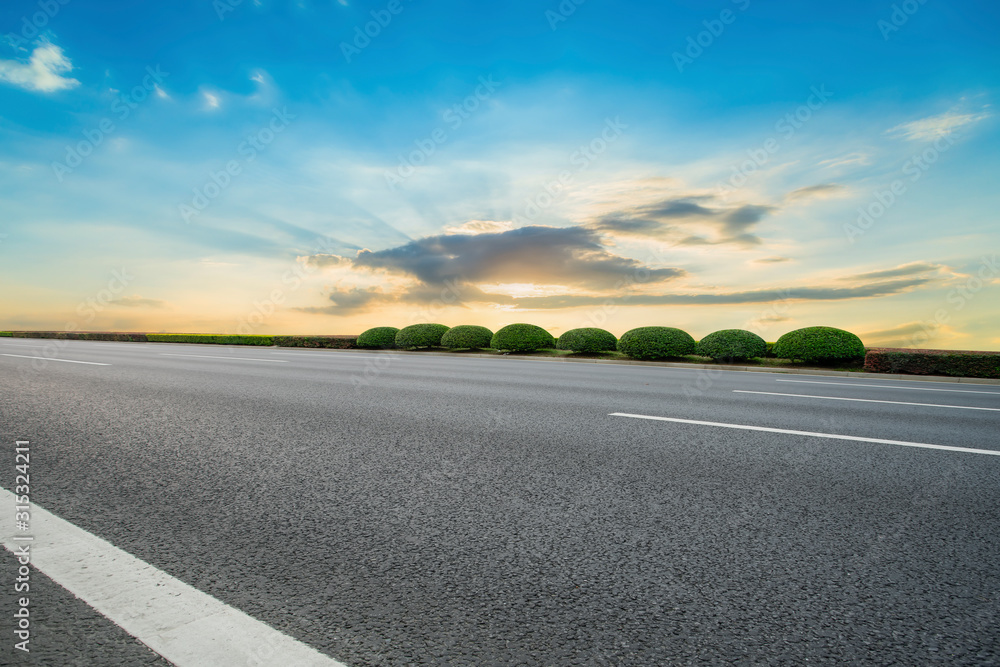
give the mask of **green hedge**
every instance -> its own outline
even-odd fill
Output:
[[[188,343],[234,345],[271,346],[274,345],[274,337],[262,335],[234,335],[212,334],[147,334],[146,337],[149,342]]]
[[[1000,352],[951,351],[945,350],[916,350],[901,348],[871,348],[866,352],[864,369],[869,372],[926,375],[934,375],[985,378],[1000,378]]]
[[[696,354],[709,357],[714,360],[733,361],[745,361],[752,358],[764,357],[767,352],[767,343],[758,335],[749,331],[738,329],[728,329],[714,332],[701,339],[696,345]]]
[[[557,349],[568,350],[579,353],[598,353],[616,350],[617,340],[614,335],[607,331],[599,328],[578,328],[567,331],[560,336],[556,344]]]
[[[143,333],[109,332],[66,332],[44,331],[31,331],[29,332],[16,332],[16,337],[23,338],[55,339],[64,340],[120,341],[123,342],[147,342],[147,335]]]
[[[617,344],[617,350],[632,358],[642,360],[678,357],[694,353],[696,346],[694,339],[688,333],[676,328],[653,326],[633,329],[622,335]]]
[[[442,337],[440,344],[444,347],[452,349],[476,349],[489,348],[494,334],[491,330],[485,327],[474,325],[459,325],[449,329]]]
[[[13,332],[0,332],[0,337],[13,337]]]
[[[865,349],[861,340],[855,334],[836,328],[819,326],[799,329],[785,334],[778,339],[773,351],[776,357],[793,360],[799,360],[809,363],[828,363],[849,361],[862,359],[865,355]]]
[[[322,348],[335,349],[352,349],[357,347],[358,336],[273,336],[275,346],[287,347]]]
[[[524,352],[555,347],[555,339],[544,329],[535,325],[520,323],[516,323],[504,327],[495,333],[491,341],[490,347],[497,350],[516,352]]]
[[[400,329],[393,327],[377,327],[366,330],[358,337],[356,343],[358,348],[369,349],[391,349],[395,347],[395,338]]]
[[[419,323],[402,328],[396,335],[394,340],[397,348],[405,349],[435,347],[440,346],[442,336],[448,331],[449,327],[443,324],[427,323]]]

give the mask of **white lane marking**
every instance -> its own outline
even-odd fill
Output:
[[[1000,412],[1000,408],[996,408],[934,404],[867,399],[840,397],[792,394],[743,390],[733,390],[733,393],[741,393],[803,398],[873,403],[945,408],[958,409],[963,409]]]
[[[651,420],[720,427],[735,429],[806,436],[822,438],[895,445],[929,449],[1000,456],[1000,451],[978,449],[920,443],[825,433],[803,431],[735,424],[703,421],[622,413],[612,413],[608,416],[615,416]]]
[[[20,355],[16,354],[0,353],[0,356],[15,357],[21,358],[36,359],[61,362],[94,365],[101,365],[105,366],[112,365],[109,363],[91,362],[85,361],[73,360],[50,357],[36,356]]]
[[[228,357],[228,356],[200,355],[182,354],[162,353],[161,356],[189,357],[218,359],[231,360],[236,360],[255,361],[273,363],[288,363],[287,361],[256,358]]]
[[[281,664],[314,667],[346,667],[339,662],[198,590],[88,532],[52,514],[35,504],[31,508],[31,541],[15,541],[15,537],[25,538],[28,534],[15,531],[13,510],[15,495],[0,487],[0,533],[5,548],[14,553],[28,544],[31,564],[177,667],[228,667],[267,663],[267,657],[281,655]]]
[[[987,391],[952,389],[945,389],[922,387],[911,387],[849,383],[781,379],[780,379],[775,382],[796,383],[805,383],[823,385],[830,385],[885,389],[921,390],[926,391],[982,394],[1000,396],[1000,391]]]

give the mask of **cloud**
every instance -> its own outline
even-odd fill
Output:
[[[144,298],[137,295],[124,296],[109,302],[113,305],[127,307],[141,307],[162,308],[166,306],[167,302],[158,299]]]
[[[472,234],[495,233],[509,231],[515,228],[514,223],[509,221],[473,220],[460,225],[452,227],[446,227],[444,231],[449,234]]]
[[[992,116],[987,110],[969,113],[962,113],[955,110],[950,110],[940,114],[898,125],[888,130],[886,134],[912,141],[927,141],[949,136],[960,128],[977,123]]]
[[[666,281],[686,274],[679,268],[650,269],[637,260],[612,254],[601,243],[600,236],[592,230],[577,226],[564,228],[529,226],[497,233],[439,235],[412,241],[402,246],[374,252],[363,249],[353,261],[355,267],[409,275],[428,285],[440,285],[449,280],[464,283],[525,283],[579,286],[600,289],[616,287],[640,271],[649,283]]]
[[[848,281],[859,281],[882,280],[882,279],[923,274],[931,272],[937,272],[941,269],[940,265],[933,264],[926,262],[913,262],[888,269],[858,274],[842,277],[841,280]]]
[[[827,183],[799,188],[786,195],[786,200],[795,200],[817,198],[827,198],[837,196],[843,193],[846,188],[840,184],[832,183]]]
[[[871,164],[871,156],[867,154],[859,152],[855,152],[845,155],[819,162],[818,166],[831,169],[833,168],[855,164],[864,166]]]
[[[763,303],[779,300],[806,301],[827,301],[879,297],[903,293],[928,283],[931,279],[916,278],[907,280],[891,281],[877,284],[851,287],[814,286],[810,287],[765,289],[739,292],[688,294],[640,294],[624,295],[614,300],[624,305],[717,305]],[[564,308],[597,305],[608,302],[608,297],[580,295],[565,295],[549,297],[532,297],[516,300],[517,306],[521,308],[534,309]]]
[[[305,265],[320,268],[324,268],[348,265],[353,261],[349,258],[333,254],[315,254],[297,258],[305,263]]]
[[[787,257],[774,256],[772,257],[766,257],[753,260],[755,264],[756,263],[770,264],[773,263],[781,263],[791,261],[791,259]]]
[[[588,226],[594,230],[617,235],[645,237],[668,240],[681,245],[704,245],[721,244],[756,245],[761,243],[761,239],[750,232],[751,228],[773,211],[775,207],[764,205],[744,205],[726,208],[712,205],[715,197],[698,195],[666,199],[652,204],[628,208],[606,214]]]
[[[28,90],[43,92],[51,92],[72,88],[80,84],[78,80],[62,76],[73,69],[72,63],[63,53],[61,48],[47,41],[38,41],[27,63],[16,60],[0,60],[0,80]]]

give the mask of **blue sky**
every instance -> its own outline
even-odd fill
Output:
[[[529,320],[557,333],[578,326],[603,326],[616,334],[640,325],[680,326],[698,337],[722,328],[751,328],[770,340],[793,328],[822,324],[849,328],[871,345],[998,349],[998,126],[994,107],[1000,69],[1000,7],[977,2],[843,3],[806,7],[790,2],[514,2],[502,3],[236,0],[160,2],[7,2],[0,12],[0,142],[0,281],[0,328],[355,334],[370,326],[430,321],[491,326]]]

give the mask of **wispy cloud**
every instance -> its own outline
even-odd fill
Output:
[[[73,70],[73,64],[64,54],[61,48],[45,40],[40,40],[36,45],[27,62],[16,60],[0,60],[0,81],[28,90],[48,93],[72,88],[80,84],[78,80],[64,76]]]
[[[846,190],[845,186],[834,183],[827,183],[799,188],[785,195],[787,200],[799,200],[819,198],[819,199],[830,198],[842,195]]]
[[[887,131],[888,135],[912,141],[928,141],[948,136],[960,128],[974,124],[991,117],[992,113],[984,109],[977,112],[963,112],[952,110],[936,115],[898,125]]]
[[[144,298],[138,295],[132,295],[130,296],[125,296],[115,299],[110,302],[113,305],[127,307],[139,307],[162,308],[168,304],[164,301],[158,299]]]
[[[942,267],[939,265],[926,262],[912,262],[888,269],[881,270],[845,276],[840,280],[851,281],[861,281],[884,280],[884,279],[925,274],[933,272],[938,272]]]

